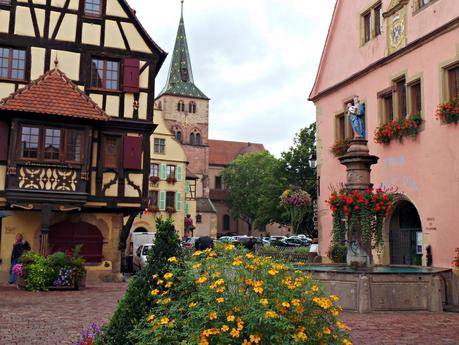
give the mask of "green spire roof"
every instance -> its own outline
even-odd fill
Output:
[[[182,10],[175,44],[170,68],[168,78],[165,86],[158,96],[167,95],[182,96],[196,98],[209,99],[194,83],[191,64],[190,56],[187,41],[183,16],[183,0],[182,1]]]

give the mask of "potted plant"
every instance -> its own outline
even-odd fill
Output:
[[[346,139],[342,140],[337,140],[334,145],[330,148],[330,152],[336,157],[340,157],[344,155],[346,153],[350,146],[350,141],[349,139]]]
[[[149,206],[148,211],[152,213],[158,213],[160,211],[159,207],[155,206],[151,205],[153,206]]]

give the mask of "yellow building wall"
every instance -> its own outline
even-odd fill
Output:
[[[51,50],[51,56],[49,70],[53,69],[56,58],[58,62],[58,68],[65,73],[67,77],[73,80],[79,80],[80,62],[80,54],[67,51],[59,50]]]
[[[83,23],[82,34],[82,43],[87,44],[89,44],[99,46],[100,44],[100,39],[101,25],[89,23]]]
[[[9,25],[10,11],[4,10],[0,10],[0,32],[5,33],[7,33],[9,29]]]
[[[3,98],[8,96],[15,91],[15,85],[12,83],[1,83],[0,81],[0,98]]]
[[[119,17],[124,18],[128,18],[127,14],[125,12],[121,6],[118,1],[108,1],[106,7],[106,13],[107,15]]]
[[[29,36],[34,37],[35,33],[31,16],[30,10],[26,7],[20,7],[20,6],[16,8],[15,27],[15,34],[18,35]]]
[[[106,20],[105,23],[105,46],[109,47],[122,49],[126,49],[121,33],[115,21],[110,20]]]
[[[11,211],[12,215],[3,219],[1,228],[0,253],[0,257],[3,261],[0,265],[0,282],[5,282],[7,278],[10,267],[10,262],[12,247],[17,233],[22,233],[24,237],[30,244],[33,251],[39,252],[39,245],[41,221],[40,211]],[[86,222],[95,226],[100,230],[104,239],[103,254],[103,260],[109,262],[109,266],[113,272],[120,272],[120,257],[118,247],[118,238],[123,222],[122,214],[88,213],[73,214],[61,212],[54,212],[52,218],[51,225],[64,221],[79,222]],[[108,268],[101,266],[91,266],[91,271],[101,271],[106,272]]]
[[[59,29],[59,31],[56,37],[57,40],[65,41],[74,42],[76,37],[77,17],[77,15],[71,14],[66,14]]]
[[[39,78],[44,72],[45,58],[45,54],[46,50],[44,48],[32,47],[31,50],[31,56],[32,54],[31,63],[31,80],[34,80]]]

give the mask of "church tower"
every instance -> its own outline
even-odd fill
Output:
[[[190,55],[188,47],[183,14],[183,0],[181,0],[181,16],[166,85],[157,97],[155,103],[156,107],[162,110],[168,127],[175,133],[176,139],[181,142],[185,150],[189,162],[188,171],[199,178],[196,193],[197,198],[208,199],[209,195],[208,178],[209,155],[208,140],[209,106],[209,98],[195,85],[193,77]]]

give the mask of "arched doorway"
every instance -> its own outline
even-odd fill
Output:
[[[389,236],[390,248],[390,264],[422,265],[422,255],[423,251],[422,244],[422,226],[418,211],[414,205],[409,201],[403,200],[396,205],[390,222]]]
[[[62,222],[53,225],[50,227],[49,240],[50,249],[52,253],[61,251],[65,252],[70,251],[77,245],[82,245],[80,255],[84,258],[87,263],[100,263],[103,258],[103,237],[99,229],[95,226],[91,224],[83,222],[76,223],[66,222]]]

